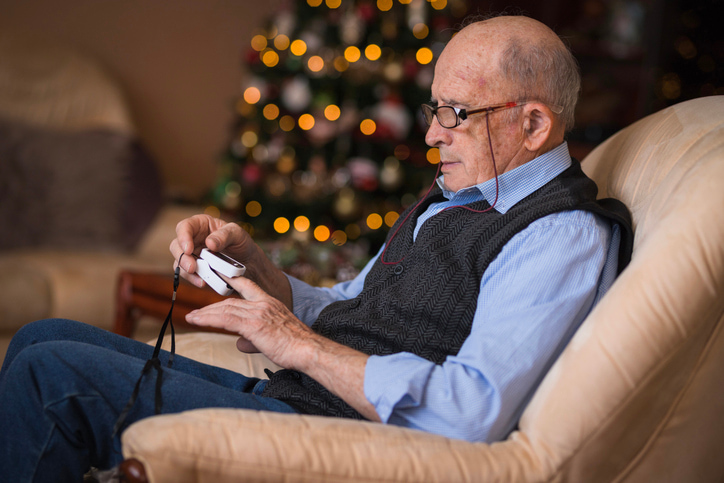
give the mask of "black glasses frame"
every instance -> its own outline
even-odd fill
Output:
[[[428,104],[422,104],[421,108],[425,122],[428,126],[432,124],[433,117],[437,118],[439,124],[444,128],[451,129],[457,127],[465,120],[473,115],[483,113],[487,114],[512,108],[522,106],[532,101],[512,101],[504,103],[497,104],[469,110],[462,108],[458,108],[451,106],[435,106]],[[441,121],[439,112],[452,112],[455,117],[455,121],[452,125],[448,125],[449,123]],[[554,113],[559,114],[563,109],[558,106],[549,106]]]

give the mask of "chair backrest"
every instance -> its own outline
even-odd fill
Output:
[[[37,38],[33,36],[0,32],[0,117],[54,130],[77,131],[87,129],[102,128],[128,134],[135,134],[136,130],[123,92],[119,84],[96,60],[70,47]]]
[[[520,420],[520,432],[511,441],[524,441],[536,463],[538,477],[556,481],[720,481],[724,476],[724,459],[719,455],[724,445],[724,95],[687,101],[648,116],[618,133],[594,150],[582,163],[584,170],[598,183],[602,196],[615,197],[625,202],[633,214],[635,237],[633,260],[585,322],[545,379]]]

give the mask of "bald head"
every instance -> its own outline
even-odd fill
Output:
[[[561,107],[559,121],[569,131],[573,126],[575,106],[580,88],[580,77],[576,61],[560,38],[547,26],[531,18],[520,16],[501,16],[468,24],[451,39],[439,59],[436,68],[455,69],[466,77],[477,75],[480,87],[499,91],[503,103],[509,100],[537,100],[552,106]]]

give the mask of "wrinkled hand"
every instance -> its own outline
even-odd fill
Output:
[[[176,227],[176,238],[171,243],[169,248],[177,263],[182,253],[186,255],[199,255],[202,249],[206,247],[213,251],[224,251],[233,257],[246,259],[255,257],[255,245],[247,233],[237,225],[206,215],[196,215],[178,223]],[[181,261],[181,267],[186,271],[181,275],[196,286],[203,286],[205,282],[195,273],[196,267],[195,259],[191,256],[185,256]]]
[[[174,265],[174,270],[182,253],[187,256],[181,258],[182,277],[198,287],[202,287],[206,284],[196,273],[196,261],[192,255],[199,255],[201,251],[205,247],[213,251],[222,251],[244,264],[247,268],[245,277],[254,281],[265,291],[284,303],[287,307],[291,308],[291,290],[288,280],[281,270],[277,268],[252,239],[247,232],[235,223],[228,223],[222,220],[206,215],[196,215],[178,223],[176,229],[176,238],[171,243],[169,248],[175,260]]]
[[[268,294],[252,281],[243,277],[231,278],[223,277],[243,298],[233,298],[190,312],[185,319],[193,325],[218,328],[241,335],[236,347],[242,352],[261,352],[276,364],[286,368],[296,368],[299,358],[307,357],[310,342],[316,335],[306,325],[293,315],[283,303]]]

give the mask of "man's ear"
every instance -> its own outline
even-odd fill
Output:
[[[554,118],[554,114],[545,104],[533,102],[523,105],[523,114],[522,125],[524,144],[527,150],[533,152],[537,152],[554,142],[559,130]]]

